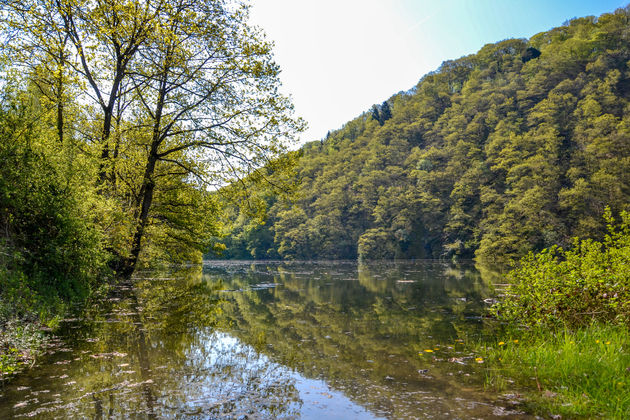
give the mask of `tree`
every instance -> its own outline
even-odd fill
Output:
[[[94,194],[82,184],[82,175],[64,160],[66,150],[59,148],[56,128],[33,119],[41,113],[37,103],[22,92],[15,94],[4,91],[0,103],[0,299],[9,306],[14,316],[37,315],[43,320],[62,314],[69,303],[76,303],[86,298],[99,287],[105,273],[107,256],[102,247],[102,231],[85,214],[94,213]],[[76,166],[82,165],[79,158]]]
[[[211,189],[246,176],[259,182],[265,177],[256,169],[277,158],[304,123],[293,118],[291,104],[277,92],[279,70],[272,57],[271,44],[265,41],[261,31],[247,25],[247,6],[222,0],[129,0],[125,1],[25,0],[5,3],[5,24],[24,45],[34,44],[40,35],[41,20],[37,11],[51,17],[69,44],[68,67],[83,88],[78,101],[86,104],[90,118],[101,126],[92,131],[88,120],[76,135],[85,143],[87,153],[97,156],[99,169],[95,181],[104,195],[116,201],[123,216],[122,239],[111,249],[117,256],[117,268],[128,275],[134,270],[148,232],[184,239],[183,243],[200,248],[209,246],[208,240],[193,240],[199,230],[214,234],[217,230],[205,222],[195,207],[213,211]],[[36,26],[23,25],[22,21],[39,22]],[[195,200],[210,201],[209,205],[199,205]]]
[[[378,121],[381,126],[382,124],[382,119],[380,115],[379,108],[377,105],[373,105],[371,109],[371,115],[374,120]]]
[[[537,49],[533,47],[528,47],[523,53],[521,58],[523,63],[525,63],[533,59],[538,58],[541,54],[541,52]]]
[[[142,119],[151,129],[142,182],[136,198],[134,213],[136,221],[128,267],[133,268],[138,258],[156,187],[156,171],[158,165],[182,171],[201,187],[229,179],[237,179],[268,163],[284,150],[281,142],[284,136],[299,128],[299,124],[285,113],[292,106],[276,93],[278,68],[271,58],[271,45],[261,40],[259,33],[243,24],[243,9],[232,11],[219,1],[175,1],[164,6],[156,17],[157,23],[149,45],[141,51],[132,77],[134,86],[143,87],[133,91],[139,98]]]
[[[59,142],[64,144],[64,132],[67,118],[66,113],[66,107],[71,103],[70,99],[75,92],[69,90],[72,83],[70,68],[70,37],[64,29],[63,19],[50,7],[36,7],[28,1],[3,2],[0,10],[6,13],[0,23],[5,43],[3,50],[5,59],[10,60],[12,66],[8,68],[7,80],[26,82],[37,90],[44,113],[51,112],[54,116]],[[23,74],[29,74],[27,78],[23,78]]]
[[[371,115],[373,119],[379,122],[379,125],[383,126],[385,122],[392,117],[390,106],[386,100],[380,106],[376,104],[372,106],[371,111]]]
[[[383,123],[391,118],[392,116],[391,110],[388,102],[384,101],[381,106],[380,109],[380,115],[382,123]]]

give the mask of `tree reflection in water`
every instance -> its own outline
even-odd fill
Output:
[[[87,314],[89,321],[68,320],[63,331],[64,345],[42,360],[41,365],[19,377],[0,392],[0,418],[26,417],[47,418],[119,418],[131,415],[142,418],[177,418],[196,415],[215,417],[252,413],[268,417],[293,415],[300,407],[290,370],[280,369],[250,347],[241,345],[237,339],[213,330],[219,323],[221,282],[207,283],[199,268],[167,274],[145,273],[146,278],[135,279],[133,283],[120,285],[114,294],[96,310]]]
[[[353,263],[216,263],[172,273],[143,273],[130,284],[119,285],[114,296],[87,315],[88,321],[66,321],[62,346],[0,392],[0,418],[35,416],[39,418],[185,418],[360,418],[493,417],[496,410],[507,412],[494,398],[483,393],[479,367],[456,341],[488,329],[480,315],[484,297],[491,296],[491,288],[474,269],[431,262],[415,263],[385,263],[358,266]],[[464,365],[447,361],[452,357],[467,361]],[[422,350],[434,349],[430,355]]]
[[[492,296],[492,288],[471,265],[453,266],[444,262],[426,261],[422,262],[380,262],[360,265],[348,262],[268,263],[262,262],[248,266],[227,262],[210,264],[205,270],[211,278],[224,278],[227,289],[223,306],[225,319],[231,320],[230,333],[285,366],[291,367],[306,377],[323,379],[334,389],[370,411],[374,415],[397,418],[411,418],[473,416],[493,417],[496,401],[483,393],[483,374],[473,355],[466,352],[461,342],[484,333],[491,334],[494,327],[481,318],[485,298]]]

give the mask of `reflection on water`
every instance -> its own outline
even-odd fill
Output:
[[[0,418],[119,418],[124,417],[159,418],[488,418],[505,416],[526,418],[501,398],[483,393],[483,370],[465,350],[462,341],[488,330],[480,316],[484,298],[491,296],[490,286],[470,267],[456,267],[434,262],[366,264],[332,262],[304,263],[255,263],[211,262],[203,267],[168,274],[142,273],[132,284],[124,285],[85,320],[66,320],[58,346],[36,366],[0,390]]]

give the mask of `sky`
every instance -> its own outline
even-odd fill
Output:
[[[528,38],[535,34],[562,25],[567,19],[610,12],[626,5],[630,0],[252,0],[250,23],[262,28],[270,41],[274,42],[275,60],[281,68],[282,93],[291,96],[297,115],[307,121],[309,128],[300,135],[301,143],[323,138],[329,130],[337,129],[375,104],[380,103],[397,93],[414,87],[423,75],[438,68],[443,61],[477,52],[483,45],[511,38]]]

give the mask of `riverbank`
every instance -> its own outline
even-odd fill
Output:
[[[527,389],[524,404],[528,412],[544,415],[559,415],[563,418],[585,417],[590,418],[625,419],[630,417],[630,332],[626,326],[593,324],[574,331],[564,329],[556,331],[539,329],[517,332],[500,337],[492,344],[479,344],[476,350],[486,365],[486,384],[490,389],[502,392]]]
[[[528,404],[531,411],[539,413],[552,413],[573,418],[577,417],[625,419],[630,417],[630,214],[622,211],[618,223],[607,208],[604,215],[609,232],[601,242],[588,239],[575,239],[570,250],[554,247],[526,257],[506,276],[507,287],[503,292],[500,300],[490,311],[513,333],[500,336],[492,345],[478,344],[476,349],[487,366],[486,383],[493,388],[530,389]]]
[[[24,368],[33,364],[37,356],[41,354],[45,348],[49,340],[46,331],[50,329],[34,318],[28,319],[20,319],[10,316],[9,307],[0,302],[0,383],[8,380]]]

